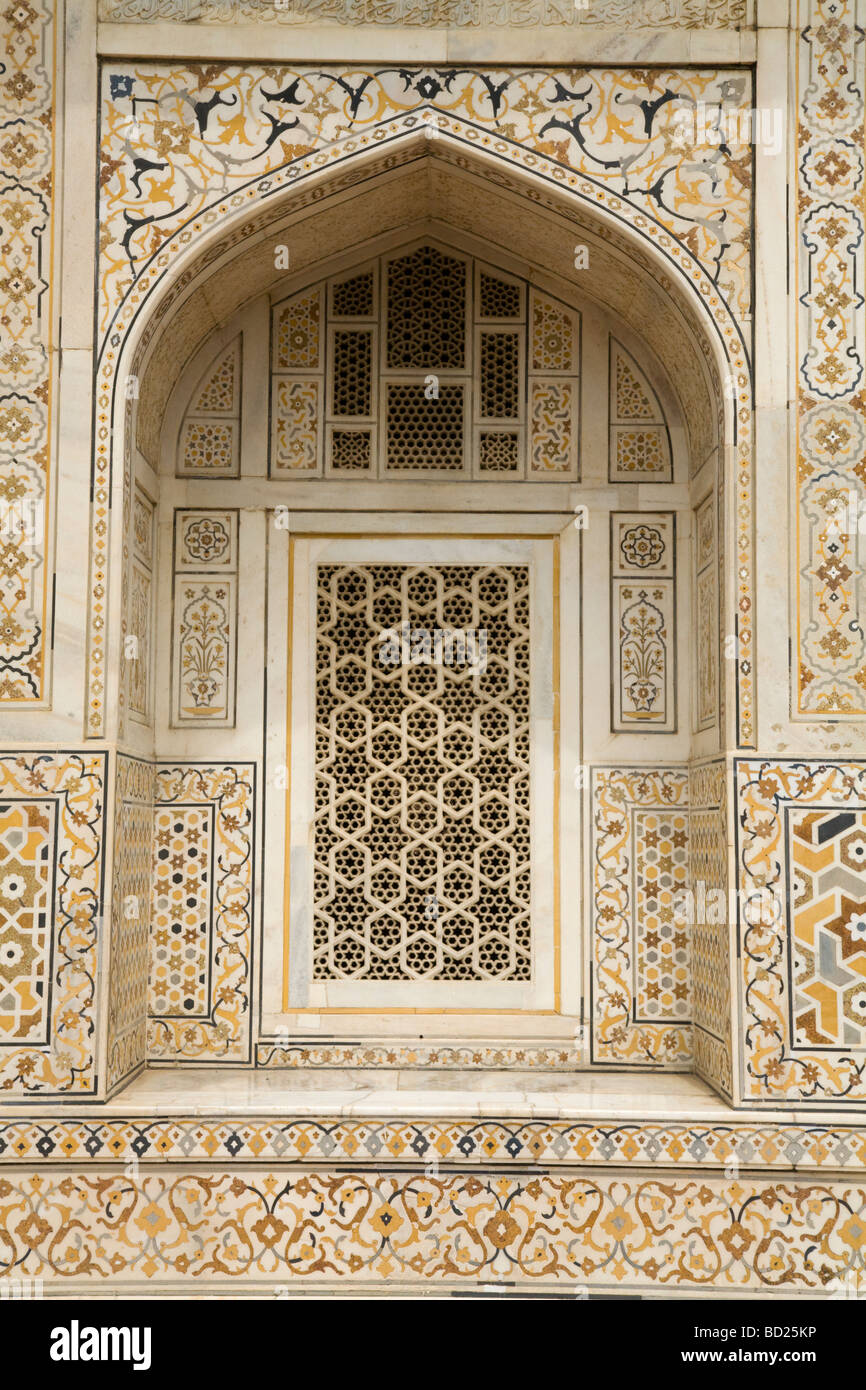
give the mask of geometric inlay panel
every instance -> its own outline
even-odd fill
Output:
[[[525,565],[322,564],[317,567],[316,756],[314,932],[314,979],[351,980],[527,981],[530,977],[529,567]]]
[[[728,1098],[732,1097],[731,1016],[732,1003],[731,922],[728,889],[727,772],[724,760],[693,764],[690,770],[689,869],[693,911],[691,926],[693,1015],[695,1034],[695,1072]]]
[[[866,1030],[863,1025],[866,916],[863,865],[866,854],[866,765],[861,760],[736,759],[735,858],[739,874],[738,940],[743,1100],[779,1106],[783,1103],[862,1105],[866,1095]]]
[[[4,1041],[47,1042],[49,1010],[51,938],[51,916],[53,904],[53,858],[56,807],[52,801],[4,801],[0,803],[0,1038]]]
[[[145,1062],[148,958],[150,934],[150,894],[153,839],[153,764],[119,754],[116,765],[114,841],[110,914],[106,1090],[110,1093]]]
[[[0,754],[0,972],[3,1021],[0,1027],[0,1089],[7,1094],[93,1093],[97,1086],[97,999],[103,904],[103,862],[105,838],[106,753],[35,750]]]
[[[655,393],[635,361],[615,339],[610,339],[610,423],[609,476],[611,481],[645,481],[668,482],[672,480],[672,469],[670,443],[664,415]]]
[[[636,847],[635,862],[636,979],[635,1016],[641,1021],[667,1019],[688,1021],[691,1014],[691,974],[689,925],[677,911],[678,900],[689,884],[688,835],[688,813],[635,810],[634,814]]]
[[[791,952],[792,1011],[791,1032],[793,1046],[866,1047],[866,825],[866,812],[855,809],[830,808],[789,813],[790,850],[792,870],[792,929]]]
[[[154,820],[154,858],[148,1011],[155,1016],[193,1017],[205,1015],[209,1005],[210,903],[210,866],[213,806],[176,806],[156,808]]]
[[[251,764],[210,764],[169,764],[156,767],[154,795],[154,847],[151,910],[150,973],[148,996],[147,1050],[150,1060],[181,1062],[250,1061],[250,993],[253,958],[252,923],[253,918],[254,768]]]
[[[685,1069],[692,1061],[690,929],[678,908],[688,881],[688,774],[679,768],[593,768],[591,781],[592,953],[590,1009],[592,1021],[591,1047],[593,1063]]]
[[[192,394],[181,431],[177,459],[178,476],[232,476],[237,474],[240,439],[242,344],[239,336],[212,361]]]

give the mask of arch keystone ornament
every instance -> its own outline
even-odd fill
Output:
[[[121,456],[125,425],[120,382],[140,366],[161,325],[199,275],[297,210],[316,203],[360,171],[381,173],[425,151],[523,193],[527,203],[581,217],[621,253],[638,259],[695,332],[712,385],[723,379],[736,382],[735,399],[724,402],[727,455],[736,460],[728,509],[736,513],[739,653],[735,695],[739,744],[753,747],[754,715],[752,614],[753,559],[751,371],[745,335],[750,308],[750,147],[692,146],[683,117],[701,103],[734,113],[751,105],[750,79],[740,70],[507,69],[392,67],[358,69],[110,62],[102,70],[100,223],[101,239],[96,308],[100,343],[97,368],[88,668],[87,736],[97,738],[106,733],[107,651],[115,604],[105,582],[115,548],[108,507],[111,491],[123,485],[112,459]],[[692,440],[695,467],[702,463],[705,440]],[[284,224],[276,241],[288,245]]]

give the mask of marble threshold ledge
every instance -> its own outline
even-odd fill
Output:
[[[256,1071],[209,1067],[205,1069],[147,1069],[109,1101],[97,1102],[69,1097],[0,1100],[0,1127],[14,1120],[75,1117],[91,1121],[189,1119],[196,1117],[246,1119],[374,1118],[381,1121],[492,1119],[620,1123],[640,1122],[759,1127],[793,1123],[800,1127],[866,1126],[866,1113],[861,1109],[732,1108],[696,1076],[679,1073],[557,1073],[545,1075],[515,1070],[504,1071],[431,1073],[421,1079],[417,1070],[397,1070],[359,1076],[357,1071],[302,1072]]]

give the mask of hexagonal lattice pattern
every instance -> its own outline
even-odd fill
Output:
[[[314,974],[316,979],[481,981],[530,979],[529,571],[526,565],[324,565],[317,568]],[[450,665],[419,634],[462,633],[486,631],[485,661],[465,662],[455,641]],[[411,631],[396,665],[383,661],[383,633]]]
[[[462,469],[464,464],[465,390],[462,384],[442,384],[437,397],[427,398],[422,384],[389,382],[387,389],[387,437],[386,464],[389,469]]]

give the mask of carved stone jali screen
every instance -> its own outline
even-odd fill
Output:
[[[316,743],[314,930],[314,977],[337,980],[526,980],[530,978],[529,577],[527,565],[330,565],[317,566]]]
[[[283,1009],[460,1012],[511,1010],[556,1013],[560,969],[559,906],[554,889],[558,733],[554,721],[558,603],[558,538],[450,536],[295,538],[291,545],[290,737]]]

